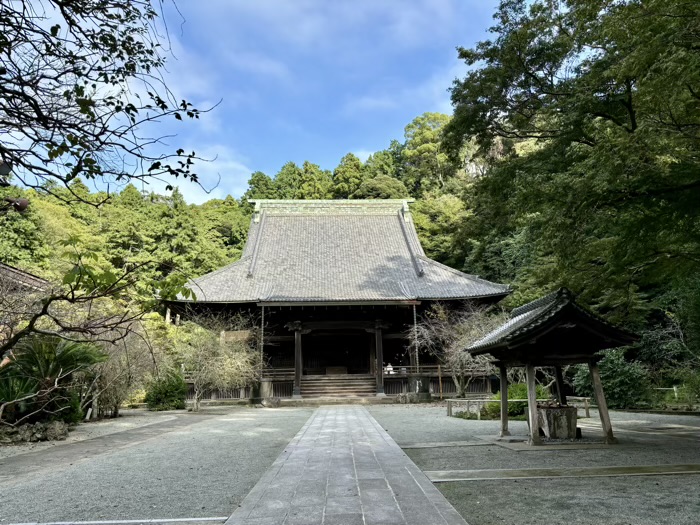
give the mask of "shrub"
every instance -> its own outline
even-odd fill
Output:
[[[694,406],[700,401],[700,372],[692,369],[687,369],[680,372],[679,376],[682,381],[682,383],[678,391],[678,401],[688,406],[688,408],[692,410]]]
[[[105,360],[106,356],[99,347],[92,343],[66,340],[55,336],[41,336],[37,335],[21,340],[14,348],[9,363],[0,370],[0,420],[10,424],[29,423],[51,420],[59,420],[71,423],[79,421],[82,417],[79,392],[82,386],[80,377],[94,365]]]
[[[508,385],[508,399],[527,399],[527,385],[523,383],[514,383]],[[509,417],[515,417],[524,415],[527,410],[527,401],[508,402],[508,413]],[[487,403],[484,407],[482,413],[485,417],[489,417],[495,419],[500,418],[500,403]],[[540,385],[536,385],[536,395],[537,399],[542,399],[550,397],[549,393],[546,388]],[[500,400],[500,390],[491,398],[495,400]]]
[[[148,384],[146,390],[145,401],[149,409],[158,411],[165,410],[184,409],[186,405],[185,403],[188,390],[188,387],[183,378],[180,374],[174,371],[170,371],[155,379]]]
[[[608,407],[622,409],[647,405],[651,402],[652,396],[651,382],[647,368],[639,362],[626,360],[622,349],[603,351],[604,356],[599,363],[600,375]],[[577,394],[584,396],[593,396],[593,389],[589,371],[587,365],[578,365],[573,381]]]

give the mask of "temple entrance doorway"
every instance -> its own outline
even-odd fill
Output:
[[[373,367],[371,361],[371,347],[374,335],[366,332],[354,331],[352,332],[318,333],[314,332],[304,336],[303,347],[303,375],[309,375],[370,374]]]

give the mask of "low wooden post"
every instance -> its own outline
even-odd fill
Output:
[[[301,390],[300,385],[303,367],[302,350],[302,337],[301,324],[299,323],[295,330],[295,369],[293,393],[292,398],[295,399],[301,399]]]
[[[384,371],[383,360],[383,344],[382,325],[379,321],[376,323],[375,334],[375,343],[377,367],[376,374],[376,397],[383,397],[386,395],[384,391],[383,376]]]
[[[567,405],[567,399],[564,393],[564,383],[562,371],[561,366],[558,365],[554,367],[555,369],[555,373],[557,393],[558,401],[560,405]]]
[[[537,412],[535,369],[532,364],[526,364],[526,373],[528,397],[528,409],[530,428],[530,434],[529,445],[541,445],[541,440],[539,434],[539,430]]]
[[[500,377],[501,407],[500,405],[501,429],[499,435],[501,437],[510,436],[510,433],[508,429],[508,388],[507,367],[503,364],[499,365]]]
[[[610,444],[618,443],[613,434],[612,428],[606,402],[597,363],[594,361],[590,361],[589,366],[594,392],[603,430],[604,439],[605,443]]]

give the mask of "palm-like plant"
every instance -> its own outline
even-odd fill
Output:
[[[83,371],[107,358],[97,345],[87,342],[79,342],[67,340],[54,336],[34,336],[20,341],[13,350],[9,363],[0,370],[0,421],[11,422],[18,419],[26,419],[28,415],[40,417],[61,412],[69,407],[73,380],[76,373]]]

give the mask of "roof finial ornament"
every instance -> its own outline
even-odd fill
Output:
[[[404,199],[401,212],[405,222],[409,222],[409,219],[410,215],[408,201]]]

